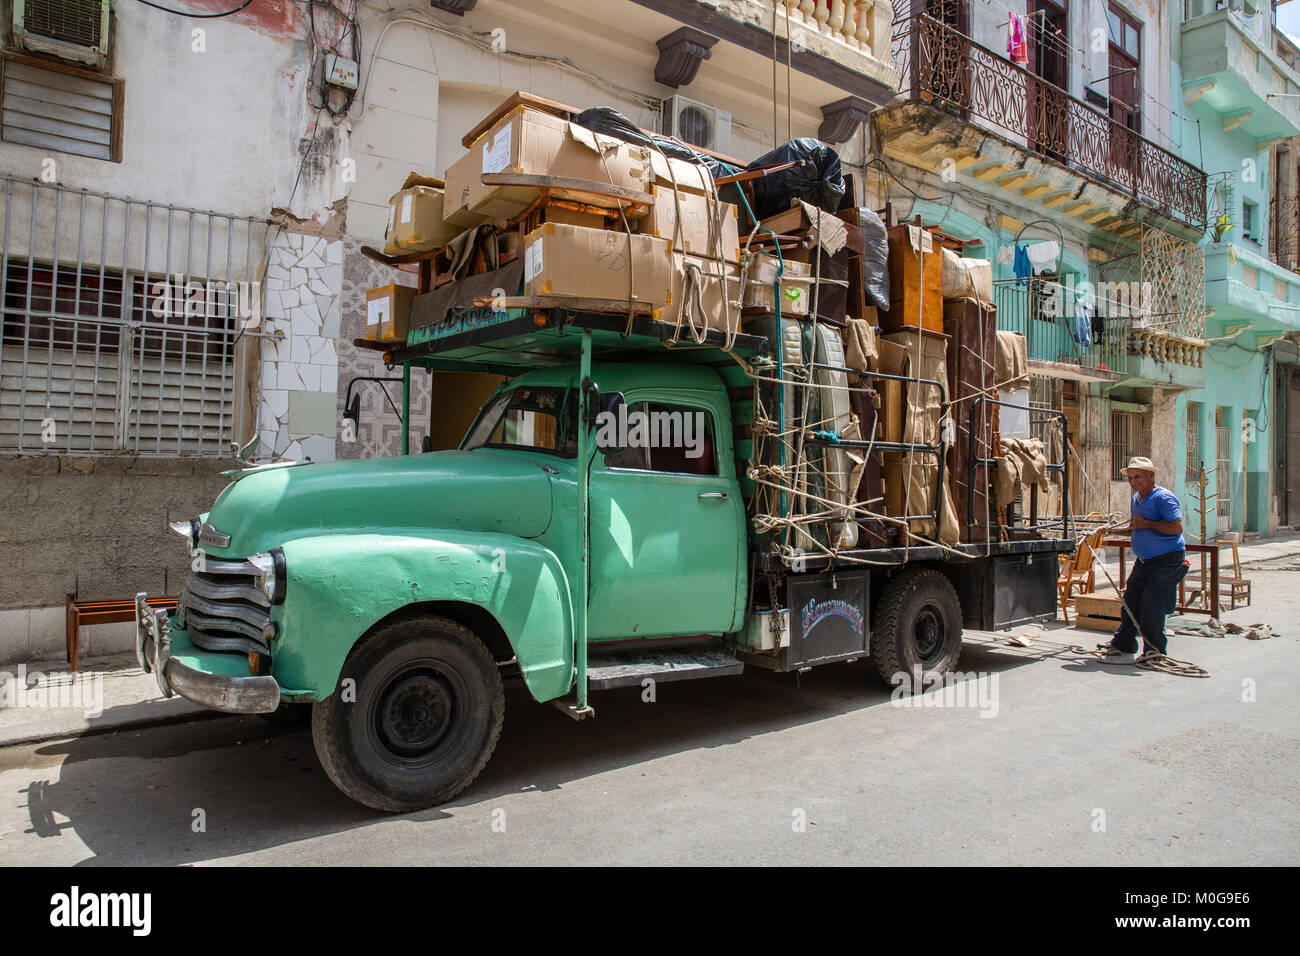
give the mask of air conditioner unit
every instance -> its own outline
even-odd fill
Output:
[[[731,117],[730,113],[681,96],[672,96],[661,103],[661,130],[664,135],[675,137],[689,144],[722,153],[730,153]]]
[[[13,34],[16,45],[27,51],[51,54],[60,58],[102,68],[108,62],[110,27],[110,0],[13,0]]]

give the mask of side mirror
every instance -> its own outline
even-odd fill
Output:
[[[616,416],[619,408],[625,404],[625,398],[623,393],[619,392],[611,392],[600,395],[597,402],[598,410],[598,414],[603,413],[608,413]]]
[[[360,395],[355,393],[347,403],[343,414],[343,418],[351,421],[353,434],[356,435],[359,430],[360,402]]]

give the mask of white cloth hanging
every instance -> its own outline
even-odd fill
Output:
[[[1060,254],[1060,245],[1055,239],[1032,244],[1026,247],[1026,252],[1035,274],[1040,274],[1046,271],[1055,271],[1058,258]]]

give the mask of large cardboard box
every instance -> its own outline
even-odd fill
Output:
[[[688,270],[696,270],[700,293],[700,312],[692,314],[689,319],[695,329],[705,328],[721,331],[738,330],[740,321],[740,283],[738,266],[730,263],[721,263],[707,258],[673,252],[672,256],[673,272],[669,303],[658,316],[659,320],[675,324],[682,318],[686,303],[686,289]]]
[[[661,309],[669,304],[673,270],[668,240],[646,235],[629,235],[621,231],[588,228],[547,222],[524,238],[524,272],[525,294],[628,301],[629,297],[650,309]]]
[[[401,189],[390,198],[388,223],[386,228],[384,252],[388,255],[431,251],[444,245],[458,234],[461,229],[444,221],[443,211],[444,201],[443,181],[411,173]]]
[[[367,290],[366,339],[374,341],[396,341],[405,342],[408,334],[413,302],[416,292],[414,287],[393,284]]]
[[[811,295],[810,268],[807,264],[786,258],[781,276],[781,313],[783,317],[806,317],[809,312]],[[749,277],[744,290],[744,304],[746,308],[762,308],[770,313],[775,311],[774,291],[781,263],[775,256],[760,254],[754,258]]]
[[[595,189],[608,184],[643,193],[650,173],[650,150],[596,134],[547,113],[521,106],[516,108],[475,141],[468,153],[447,170],[444,215],[447,222],[467,228],[480,224],[505,220],[517,215],[537,199],[538,189],[532,186],[493,186],[482,183],[481,176],[496,173],[522,173],[569,178],[592,182]],[[552,198],[569,198],[601,206],[616,206],[616,202],[594,191],[551,189]]]
[[[675,252],[699,255],[719,255],[731,262],[739,262],[738,207],[698,193],[678,189],[675,197],[672,188],[652,185],[650,191],[655,201],[650,213],[638,223],[638,232],[671,240]],[[717,233],[714,243],[710,246],[712,214],[720,212]],[[677,228],[680,208],[680,231]]]

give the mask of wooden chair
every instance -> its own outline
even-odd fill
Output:
[[[1096,550],[1100,547],[1104,532],[1100,529],[1082,539],[1075,554],[1064,558],[1058,580],[1058,597],[1061,611],[1067,624],[1069,624],[1068,608],[1072,604],[1076,590],[1081,594],[1089,594],[1095,592],[1095,568]]]
[[[1227,532],[1218,537],[1219,542],[1230,544],[1233,558],[1233,576],[1220,575],[1219,581],[1221,598],[1229,598],[1231,610],[1238,607],[1238,601],[1242,602],[1240,606],[1249,606],[1251,602],[1251,581],[1243,576],[1238,547],[1242,535],[1237,532]]]
[[[1233,559],[1231,576],[1220,572],[1219,581],[1221,607],[1224,600],[1228,602],[1230,610],[1240,606],[1245,607],[1251,605],[1251,581],[1243,576],[1238,547],[1242,536],[1240,532],[1226,532],[1217,536],[1215,543],[1220,546],[1226,544],[1230,546]],[[1198,603],[1208,605],[1208,582],[1203,580],[1199,570],[1192,570],[1179,585],[1179,603],[1184,603],[1184,592],[1189,590]]]

